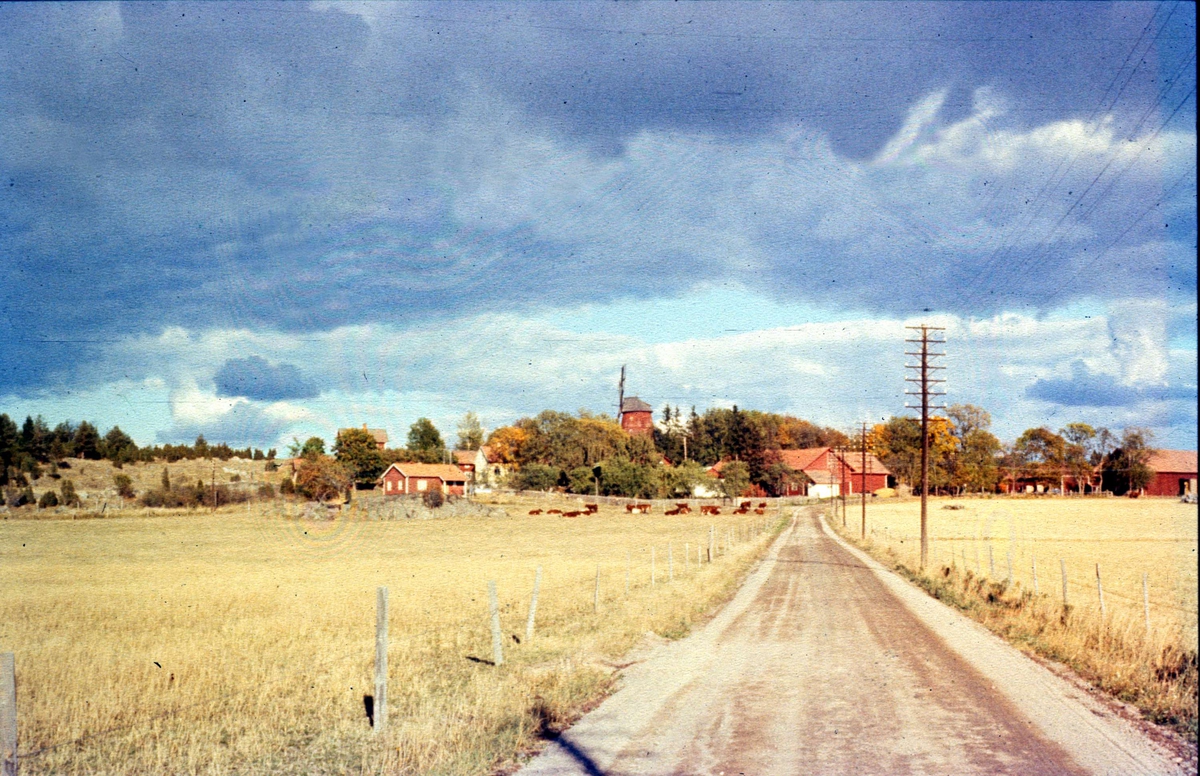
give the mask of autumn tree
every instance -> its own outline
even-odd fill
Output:
[[[340,431],[334,446],[335,459],[344,468],[359,487],[372,487],[385,468],[384,459],[373,436],[366,430],[358,428],[351,428]]]
[[[418,461],[426,463],[438,463],[443,461],[445,457],[445,445],[438,429],[428,418],[422,417],[411,425],[408,433],[406,446],[410,455]]]
[[[1066,449],[1066,441],[1060,436],[1043,427],[1028,429],[1019,436],[1012,447],[1023,476],[1047,484],[1057,483],[1061,485],[1064,475],[1064,464]]]
[[[343,493],[348,491],[353,481],[351,474],[339,463],[331,457],[321,455],[313,458],[305,458],[296,475],[295,489],[308,498],[323,502],[334,498]]]

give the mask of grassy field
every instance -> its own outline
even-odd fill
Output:
[[[348,516],[317,523],[296,518],[297,508],[281,500],[219,510],[81,520],[12,520],[0,522],[0,649],[16,654],[22,773],[361,773],[495,773],[604,695],[621,660],[635,645],[683,635],[728,595],[781,522],[781,516],[628,516],[606,506],[598,516],[573,519],[526,515],[531,503],[509,501],[509,517],[378,522]],[[390,588],[389,729],[375,736],[364,713],[364,695],[372,693],[375,587]],[[505,666],[492,666],[486,585],[489,579],[498,581],[506,646]],[[529,595],[538,565],[544,570],[533,641],[524,640]],[[696,565],[710,526],[715,526],[719,550],[715,562]],[[600,569],[601,611],[593,612],[596,571]]]
[[[1067,664],[1097,686],[1140,707],[1151,719],[1171,725],[1195,742],[1197,725],[1197,507],[1169,499],[1016,498],[1002,499],[930,499],[927,514],[930,547],[927,573],[920,575],[920,500],[868,503],[866,542],[861,542],[861,506],[851,500],[844,520],[839,510],[829,518],[834,527],[947,602],[957,606],[1022,647]],[[1063,611],[1063,568],[1067,579],[1067,610]]]

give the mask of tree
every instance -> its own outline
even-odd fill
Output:
[[[505,426],[494,430],[488,437],[487,445],[495,461],[504,464],[515,464],[521,459],[521,450],[528,438],[528,432],[523,429],[512,426]]]
[[[164,466],[161,477],[161,488],[164,493],[169,493],[171,490],[171,482],[168,467]]]
[[[203,434],[199,434],[192,446],[194,454],[197,458],[208,458],[210,453],[208,444]]]
[[[308,460],[313,460],[325,455],[325,444],[323,439],[319,437],[313,436],[307,439],[300,447],[298,457]]]
[[[0,413],[0,486],[8,483],[8,470],[18,455],[18,430],[16,425],[7,414]]]
[[[137,452],[137,446],[133,439],[123,432],[118,426],[114,426],[105,436],[102,444],[104,457],[113,462],[119,464],[135,460]]]
[[[946,413],[952,424],[955,436],[960,440],[964,439],[975,430],[990,431],[992,420],[990,414],[985,410],[977,406],[969,404],[955,404],[947,407]]]
[[[96,461],[102,457],[100,448],[101,444],[101,438],[95,426],[87,421],[82,421],[76,430],[73,440],[73,451],[77,457]]]
[[[60,485],[61,495],[58,502],[67,507],[74,507],[80,505],[80,499],[76,491],[72,480],[68,479],[63,479]]]
[[[366,430],[355,428],[340,431],[334,447],[335,458],[347,471],[359,487],[372,487],[385,468],[385,464],[374,437]]]
[[[134,498],[136,494],[132,486],[132,480],[128,475],[122,474],[115,474],[113,480],[119,495],[125,499],[130,499]]]
[[[1057,483],[1061,485],[1064,475],[1064,466],[1066,447],[1066,440],[1044,427],[1039,427],[1025,430],[1014,444],[1013,451],[1022,470],[1023,476],[1048,484]]]
[[[722,490],[728,498],[735,499],[743,495],[750,485],[750,476],[748,464],[741,461],[729,461],[721,469],[721,478],[720,482]]]
[[[1091,486],[1094,466],[1091,460],[1097,433],[1093,427],[1085,423],[1078,422],[1069,424],[1059,432],[1066,442],[1064,450],[1064,467],[1075,478],[1079,493],[1083,494],[1085,485]]]
[[[458,428],[458,443],[457,448],[461,450],[478,450],[483,443],[484,435],[484,430],[476,414],[472,411],[468,411],[459,423]]]
[[[409,453],[419,461],[427,463],[435,463],[443,461],[445,454],[445,446],[439,431],[429,419],[422,417],[412,424],[408,433],[407,446]]]
[[[561,475],[561,470],[555,467],[535,463],[531,463],[524,466],[514,474],[514,485],[518,490],[548,491],[557,486]]]
[[[602,462],[600,489],[603,494],[608,495],[635,498],[651,498],[657,495],[660,484],[658,473],[658,467],[634,462],[623,456],[618,456]]]
[[[1153,451],[1149,444],[1153,436],[1149,430],[1137,427],[1123,429],[1120,439],[1120,446],[1107,456],[1102,468],[1104,487],[1119,495],[1142,489],[1153,480],[1155,473],[1148,464]]]
[[[1000,441],[987,430],[977,428],[970,431],[961,441],[955,469],[956,485],[970,491],[984,492],[994,490],[1001,476],[998,457],[1002,449]]]
[[[716,483],[705,467],[694,461],[686,461],[679,465],[663,469],[661,473],[663,495],[670,497],[691,497],[698,486],[711,491],[716,489]]]
[[[349,472],[341,464],[327,456],[322,455],[311,458],[305,458],[296,474],[296,489],[307,498],[323,502],[335,498],[349,489],[353,481]]]

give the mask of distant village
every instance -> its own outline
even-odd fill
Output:
[[[102,436],[94,424],[63,422],[52,428],[39,416],[20,425],[0,413],[0,479],[6,507],[69,504],[73,493],[43,487],[41,478],[62,479],[71,459],[108,460],[119,469],[128,464],[204,459],[262,461],[275,479],[257,483],[254,497],[296,496],[325,502],[350,499],[355,491],[370,491],[385,497],[451,498],[498,490],[556,492],[637,499],[677,498],[802,497],[823,499],[867,493],[875,497],[911,494],[920,482],[921,433],[918,421],[900,415],[850,434],[793,416],[738,408],[711,408],[701,414],[665,404],[657,418],[651,404],[637,396],[625,396],[623,373],[616,415],[547,411],[486,432],[476,414],[468,412],[459,423],[456,445],[447,447],[440,431],[425,417],[412,424],[403,445],[395,445],[387,430],[367,424],[339,429],[330,449],[322,438],[295,439],[283,458],[275,451],[210,444],[200,435],[194,444],[140,447],[116,425]],[[1006,446],[990,432],[991,415],[973,405],[952,405],[929,423],[929,480],[931,493],[1108,494],[1195,499],[1197,452],[1157,449],[1145,430],[1130,427],[1118,433],[1080,423],[1030,429]],[[166,469],[160,487],[137,489],[128,475],[114,474],[115,489],[148,507],[222,502],[216,484],[168,485]],[[226,488],[226,500],[247,488]]]

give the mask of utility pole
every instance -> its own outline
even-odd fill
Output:
[[[625,365],[622,365],[620,373],[619,386],[619,398],[617,412],[617,422],[619,426],[622,420],[623,412],[623,403],[625,379]]]
[[[936,332],[944,332],[944,327],[934,327],[922,324],[905,328],[920,332],[920,339],[906,339],[905,342],[919,345],[919,350],[904,353],[919,359],[917,364],[906,364],[906,369],[916,370],[919,377],[905,377],[906,382],[919,383],[920,391],[905,391],[906,395],[921,397],[920,406],[905,404],[906,408],[921,409],[921,529],[920,562],[922,570],[927,565],[928,557],[927,508],[929,433],[928,427],[930,410],[944,409],[945,405],[930,405],[930,397],[945,396],[945,391],[934,390],[937,384],[945,383],[944,379],[931,378],[929,373],[946,367],[930,364],[931,359],[945,356],[945,352],[930,351],[930,346],[944,346],[945,342]]]
[[[843,528],[847,526],[847,516],[846,469],[845,457],[846,448],[837,448],[838,476]],[[850,487],[852,487],[852,478],[850,482]]]
[[[865,541],[866,531],[866,498],[867,494],[866,483],[867,468],[866,449],[866,423],[865,421],[861,423],[861,474],[862,478],[861,501],[861,526],[861,538]]]

